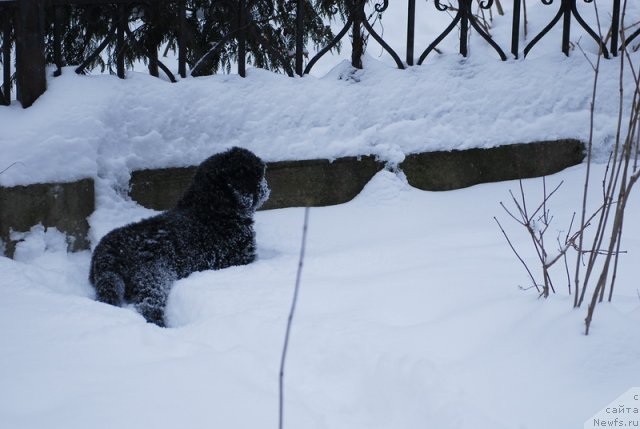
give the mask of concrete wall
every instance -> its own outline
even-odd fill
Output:
[[[0,239],[4,242],[6,256],[12,256],[15,248],[16,243],[10,240],[10,231],[22,232],[29,231],[31,227],[39,223],[47,227],[55,227],[68,235],[69,250],[74,251],[89,248],[89,243],[86,239],[89,227],[87,218],[95,210],[94,183],[92,179],[84,179],[79,181],[70,183],[38,184],[26,186],[6,187],[0,187]]]
[[[505,145],[489,149],[474,149],[459,151],[450,151],[432,152],[408,155],[400,167],[405,173],[410,184],[419,189],[431,191],[443,191],[457,189],[483,183],[544,176],[555,173],[573,165],[579,164],[584,158],[584,145],[576,140],[559,140],[524,144]]]
[[[412,186],[423,190],[438,191],[456,189],[482,183],[548,175],[581,162],[584,157],[584,146],[576,139],[502,146],[490,149],[474,149],[462,151],[436,152],[409,155],[400,166]],[[6,188],[0,187],[0,238],[6,243],[6,255],[12,255],[15,244],[9,240],[10,231],[27,231],[37,223],[66,232],[69,238],[69,247],[71,251],[88,248],[87,234],[88,228],[87,218],[94,210],[95,202],[93,180],[86,179],[74,183],[44,184]],[[344,203],[355,197],[365,185],[384,165],[370,156],[339,158],[333,161],[321,160],[288,161],[269,163],[267,167],[267,179],[271,188],[271,197],[262,209],[270,209],[299,206],[323,206]],[[143,206],[158,210],[165,210],[173,206],[191,180],[195,167],[135,171],[131,176],[130,197]]]
[[[325,160],[288,161],[268,163],[266,175],[271,191],[270,198],[262,209],[270,209],[299,206],[323,206],[344,203],[354,198],[374,175],[383,168],[383,164],[370,157],[350,157],[338,159],[332,162]],[[136,171],[132,174],[130,195],[132,199],[145,207],[157,210],[164,210],[173,207],[189,184],[196,167]]]

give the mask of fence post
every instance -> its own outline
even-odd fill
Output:
[[[159,77],[159,65],[158,50],[162,40],[162,35],[159,34],[158,25],[158,20],[160,15],[158,5],[157,3],[151,2],[147,6],[147,11],[149,14],[148,18],[149,32],[146,39],[146,48],[148,55],[149,62],[148,64],[149,74],[155,77]]]
[[[512,36],[511,51],[513,55],[517,60],[519,51],[520,27],[521,3],[521,0],[513,0],[513,9],[512,32]]]
[[[618,52],[619,46],[619,28],[621,16],[620,15],[620,0],[614,0],[613,3],[612,21],[611,28],[611,54],[616,57]]]
[[[563,0],[562,4],[563,12],[563,25],[562,48],[562,52],[567,56],[569,56],[570,50],[570,38],[571,16],[571,4],[570,0]]]
[[[3,44],[2,50],[3,60],[3,76],[2,97],[0,97],[0,104],[10,105],[11,101],[11,75],[10,71],[11,55],[11,38],[12,18],[13,8],[6,7],[2,9],[3,13],[2,20]]]
[[[24,108],[31,106],[39,96],[46,91],[46,67],[44,47],[44,0],[19,0],[16,21],[16,65],[17,87],[17,98]]]
[[[182,78],[186,78],[186,11],[186,0],[180,0],[179,5],[179,24],[178,47],[178,70],[179,74]]]
[[[295,56],[295,71],[298,76],[303,76],[303,68],[304,46],[304,6],[305,0],[297,0],[296,21],[296,38],[295,43],[296,47]]]
[[[242,77],[246,77],[246,28],[247,24],[246,19],[246,0],[238,0],[239,4],[239,17],[238,28],[239,32],[238,37],[238,74]]]
[[[362,59],[365,47],[364,44],[364,38],[362,30],[362,21],[367,18],[364,13],[364,4],[366,0],[355,0],[354,8],[351,12],[353,15],[352,38],[352,65],[354,68],[361,69],[363,68]]]
[[[408,14],[407,37],[407,45],[406,60],[408,65],[411,66],[414,64],[414,54],[415,32],[415,21],[416,5],[415,0],[409,0],[408,5]]]
[[[459,0],[459,6],[461,11],[460,32],[460,46],[459,53],[464,57],[468,57],[468,43],[469,21],[469,14],[471,10],[470,0]]]

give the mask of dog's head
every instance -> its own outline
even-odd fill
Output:
[[[179,206],[199,207],[210,212],[239,212],[245,215],[253,214],[269,197],[269,189],[265,177],[266,164],[249,150],[235,147],[225,152],[214,155],[202,162],[196,171],[191,185],[180,202]]]

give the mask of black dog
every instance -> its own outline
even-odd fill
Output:
[[[225,152],[210,157],[199,166],[188,189],[174,208],[154,217],[113,230],[104,237],[95,248],[91,262],[90,281],[97,291],[97,300],[114,305],[130,303],[150,322],[164,327],[164,309],[172,283],[177,279],[184,278],[193,272],[251,263],[255,258],[255,233],[253,229],[253,213],[268,199],[269,191],[265,177],[265,164],[249,150],[233,148]]]

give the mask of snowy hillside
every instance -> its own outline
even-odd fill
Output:
[[[381,171],[349,204],[311,209],[307,250],[286,375],[285,427],[311,429],[557,429],[582,428],[585,421],[631,387],[640,386],[640,300],[638,275],[640,192],[637,188],[629,203],[614,302],[599,305],[589,337],[583,335],[585,308],[573,310],[562,267],[554,271],[558,293],[540,300],[500,232],[492,217],[498,217],[529,264],[536,266],[529,239],[500,208],[517,182],[486,184],[444,193],[423,192],[408,186],[401,172]],[[90,217],[92,245],[113,228],[153,214],[118,192],[137,168],[191,165],[234,144],[247,147],[268,161],[374,154],[393,165],[409,153],[439,149],[460,149],[559,138],[588,139],[594,55],[588,40],[567,59],[560,51],[558,30],[526,58],[502,62],[473,35],[471,58],[463,59],[455,53],[455,40],[446,40],[443,55],[430,58],[424,66],[398,70],[372,46],[363,71],[354,71],[342,61],[348,52],[324,61],[313,76],[293,79],[250,68],[247,79],[232,75],[185,79],[173,84],[132,71],[124,82],[105,75],[77,76],[68,68],[60,78],[49,78],[49,90],[29,109],[0,107],[0,172],[0,186],[93,177],[97,185],[97,211]],[[278,420],[278,374],[280,354],[297,268],[303,216],[301,207],[259,212],[256,216],[258,260],[247,266],[197,273],[175,283],[168,304],[169,329],[148,324],[132,309],[99,304],[87,279],[91,252],[67,253],[63,235],[35,226],[18,246],[14,261],[0,256],[0,427],[9,429],[274,428]],[[617,124],[619,59],[602,62],[593,133],[596,156],[589,202],[593,208],[601,197],[600,183]],[[566,230],[581,201],[586,167],[582,164],[548,178],[549,187],[565,182],[549,204],[554,217],[553,237]],[[391,7],[384,21],[386,35],[402,49],[403,10]],[[530,25],[542,28],[557,8],[532,4]],[[429,41],[446,20],[446,13],[424,25],[419,37]],[[536,202],[543,192],[540,179],[525,180],[526,193]],[[505,47],[509,41],[498,29],[510,26],[509,9],[506,16],[495,20],[496,39]],[[640,6],[633,4],[633,17],[640,21]],[[433,14],[433,3],[427,3],[421,12]]]

